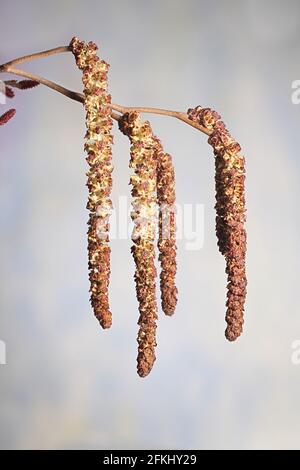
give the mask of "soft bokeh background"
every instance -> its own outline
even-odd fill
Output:
[[[214,232],[214,161],[204,135],[170,118],[152,116],[153,127],[176,162],[178,203],[205,204],[205,242],[201,251],[186,251],[184,240],[178,243],[178,285],[180,294],[177,312],[172,319],[159,316],[157,361],[151,375],[142,381],[135,372],[137,305],[132,277],[134,268],[129,249],[130,240],[112,241],[111,304],[115,322],[110,332],[100,330],[89,306],[86,254],[86,210],[85,165],[83,149],[84,117],[82,106],[42,87],[16,96],[17,117],[1,130],[0,191],[1,229],[1,310],[0,339],[7,343],[7,365],[0,365],[0,448],[144,448],[225,449],[254,448],[300,448],[300,367],[291,362],[292,342],[300,338],[299,257],[299,129],[300,105],[291,104],[291,82],[300,78],[300,6],[298,0],[278,1],[255,0],[233,1],[165,0],[146,2],[134,0],[86,1],[56,0],[50,1],[1,1],[0,32],[0,62],[31,52],[67,44],[73,35],[100,43],[101,53],[111,64],[111,88],[114,101],[126,105],[150,105],[183,110],[199,104],[216,108],[241,143],[247,157],[248,247],[249,292],[247,301],[245,333],[234,345],[224,340],[225,288],[224,261],[217,250]],[[24,69],[40,74],[74,89],[81,90],[80,76],[70,55],[62,55],[24,65]],[[115,165],[113,199],[129,194],[128,142],[116,129],[114,152]]]

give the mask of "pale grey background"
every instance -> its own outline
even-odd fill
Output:
[[[83,149],[84,113],[80,105],[42,87],[16,97],[17,118],[1,130],[0,190],[1,230],[1,313],[0,338],[7,343],[7,365],[0,367],[0,448],[273,448],[299,448],[300,418],[300,367],[291,363],[291,342],[300,338],[299,280],[299,127],[300,107],[291,103],[291,82],[300,78],[300,7],[298,1],[178,1],[30,1],[1,1],[0,30],[0,62],[23,54],[65,44],[75,35],[99,43],[103,57],[111,63],[111,89],[114,101],[127,105],[151,105],[184,110],[197,104],[214,107],[222,114],[231,131],[239,140],[247,157],[248,249],[249,293],[247,303],[245,333],[237,343],[230,344],[224,340],[225,286],[224,261],[217,250],[214,232],[214,161],[205,136],[175,120],[156,116],[152,118],[154,129],[176,161],[178,203],[205,204],[205,242],[202,251],[190,252],[179,242],[178,259],[179,304],[175,318],[160,318],[158,333],[158,360],[151,375],[145,380],[139,379],[135,370],[137,305],[132,277],[134,268],[129,249],[130,241],[112,241],[111,303],[115,326],[109,331],[101,332],[89,306],[86,258],[86,210],[85,165]],[[44,75],[74,89],[81,89],[80,76],[70,55],[64,55],[24,65],[27,70]],[[129,194],[128,143],[118,132],[115,139],[114,154],[115,165],[113,199]]]

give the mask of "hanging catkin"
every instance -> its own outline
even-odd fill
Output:
[[[172,315],[175,310],[177,302],[177,288],[175,284],[175,279],[177,267],[176,260],[176,229],[175,206],[175,175],[172,158],[168,153],[164,153],[161,143],[157,139],[157,191],[159,210],[159,237],[158,241],[159,259],[161,265],[160,282],[161,298],[162,310],[167,315]]]
[[[141,377],[147,376],[151,370],[155,361],[157,306],[156,299],[156,279],[155,256],[155,247],[154,243],[157,221],[156,213],[157,197],[156,193],[157,189],[157,162],[156,141],[148,121],[142,121],[138,113],[132,112],[123,115],[119,122],[120,130],[129,137],[131,144],[130,150],[131,154],[130,165],[134,172],[130,179],[133,200],[131,216],[134,223],[132,238],[133,242],[132,251],[136,267],[135,274],[136,291],[139,304],[139,320],[137,370]]]
[[[91,302],[95,315],[103,328],[110,328],[112,321],[112,317],[109,308],[109,299],[108,292],[110,273],[109,219],[112,206],[110,197],[112,182],[111,174],[113,169],[112,162],[112,140],[111,98],[108,92],[108,73],[109,65],[97,56],[97,47],[93,42],[85,43],[74,37],[70,45],[78,67],[83,73],[82,79],[84,86],[84,104],[86,112],[86,123],[85,150],[87,154],[87,162],[89,166],[87,185],[89,191],[89,195],[87,207],[89,211],[88,232],[89,277],[90,281]]]
[[[243,325],[243,316],[247,283],[245,267],[246,247],[246,233],[244,227],[246,217],[245,200],[245,158],[240,155],[241,147],[227,130],[219,114],[209,108],[196,107],[187,111],[189,118],[197,122],[211,132],[208,141],[213,148],[215,156],[216,212],[216,232],[220,251],[226,258],[226,272],[228,277],[227,308],[226,316],[227,328],[225,334],[229,341],[234,341],[242,333]]]

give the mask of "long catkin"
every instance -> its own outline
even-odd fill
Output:
[[[215,156],[216,214],[216,231],[219,249],[226,259],[226,272],[228,277],[226,311],[227,328],[225,334],[228,341],[234,341],[242,334],[244,319],[244,308],[247,282],[245,265],[246,251],[246,232],[244,226],[246,218],[245,199],[245,159],[240,153],[241,149],[239,145],[226,128],[219,114],[209,108],[196,107],[188,110],[188,117],[197,122],[210,131],[208,142],[213,148]]]
[[[148,121],[142,121],[138,113],[132,112],[123,115],[119,122],[120,130],[129,137],[131,143],[130,154],[131,152],[130,167],[135,171],[130,179],[133,200],[131,216],[134,223],[132,238],[134,244],[131,248],[136,267],[135,274],[136,293],[139,305],[139,319],[137,368],[138,374],[142,377],[147,376],[151,370],[155,361],[157,307],[156,296],[156,286],[155,247],[154,243],[156,227],[157,181],[157,163],[156,142]]]
[[[86,112],[86,123],[85,150],[87,154],[86,160],[89,166],[87,184],[89,192],[87,207],[89,211],[88,232],[88,249],[91,302],[95,315],[104,329],[110,327],[112,323],[112,317],[109,307],[109,296],[108,291],[110,276],[109,218],[112,207],[110,196],[112,184],[111,174],[113,170],[112,161],[112,146],[113,138],[111,132],[113,122],[111,118],[111,98],[108,92],[108,73],[109,65],[97,56],[97,47],[93,42],[85,43],[74,37],[70,45],[78,67],[83,73],[82,79],[84,87],[84,105]]]

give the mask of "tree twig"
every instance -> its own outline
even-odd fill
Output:
[[[24,56],[13,60],[4,64],[0,65],[0,73],[9,73],[27,78],[28,79],[36,81],[78,102],[83,103],[84,99],[84,95],[80,93],[70,90],[43,77],[37,76],[30,73],[13,67],[14,65],[26,62],[37,58],[48,57],[48,56],[70,51],[70,46],[63,46]],[[208,130],[202,126],[190,120],[186,113],[182,112],[158,108],[144,107],[127,107],[112,103],[111,107],[113,111],[117,111],[122,114],[135,111],[142,113],[149,113],[168,116],[178,119],[208,135],[211,133]],[[112,117],[117,120],[120,118],[119,114],[112,112]]]
[[[129,112],[136,111],[142,113],[148,113],[161,115],[165,115],[170,117],[174,117],[199,130],[207,135],[210,135],[210,131],[194,122],[189,119],[186,113],[182,112],[169,110],[160,108],[144,107],[127,107],[121,106],[117,104],[112,103],[112,109],[120,112],[123,114]]]
[[[69,46],[62,46],[39,52],[23,56],[8,62],[0,66],[0,71],[4,71],[5,68],[19,64],[36,59],[51,56],[49,55],[54,55],[59,53],[70,52],[70,50]]]

